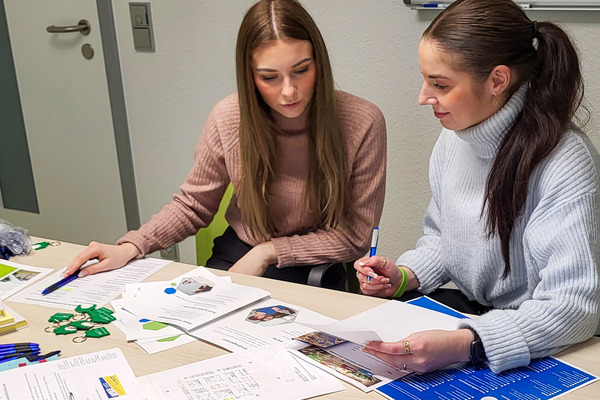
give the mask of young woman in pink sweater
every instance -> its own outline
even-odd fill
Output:
[[[93,242],[69,264],[66,274],[74,272],[88,259],[98,257],[100,262],[81,271],[81,275],[119,268],[132,259],[177,243],[210,223],[229,184],[233,184],[234,194],[226,213],[229,228],[215,243],[207,266],[248,274],[305,283],[311,268],[318,264],[351,261],[363,256],[369,247],[370,235],[381,216],[385,191],[386,155],[386,133],[384,117],[376,106],[351,94],[335,90],[328,53],[319,30],[311,17],[297,0],[260,0],[249,9],[240,27],[236,48],[237,92],[220,101],[209,115],[196,148],[194,166],[173,200],[138,230],[129,232],[114,245]],[[326,286],[344,289],[345,273],[341,265],[333,269],[333,279]]]

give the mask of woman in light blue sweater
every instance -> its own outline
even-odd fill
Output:
[[[522,10],[510,0],[458,0],[441,13],[424,33],[419,48],[419,63],[424,80],[418,103],[432,106],[435,115],[444,127],[432,153],[430,164],[430,182],[432,197],[424,218],[424,232],[415,249],[402,254],[395,263],[381,256],[360,259],[355,265],[363,294],[385,297],[400,297],[406,289],[428,294],[451,280],[469,301],[491,310],[477,318],[461,321],[456,331],[427,331],[414,334],[396,343],[373,342],[365,350],[395,365],[419,372],[431,371],[456,362],[484,362],[495,372],[526,365],[534,358],[550,355],[591,337],[598,330],[600,305],[599,264],[600,210],[599,179],[600,157],[588,139],[572,122],[583,98],[583,86],[577,53],[565,32],[552,23],[531,21]]]

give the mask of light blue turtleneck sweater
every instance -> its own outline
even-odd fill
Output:
[[[419,279],[421,292],[426,294],[451,280],[468,298],[495,309],[478,318],[461,322],[459,327],[473,327],[481,337],[491,370],[496,373],[511,368],[527,365],[531,359],[553,354],[592,336],[598,328],[600,303],[599,262],[600,213],[599,176],[600,157],[585,135],[577,130],[568,131],[556,148],[538,166],[530,178],[528,194],[522,218],[513,230],[510,242],[510,275],[503,280],[504,263],[499,238],[486,239],[485,217],[481,217],[486,181],[498,147],[505,133],[522,109],[526,90],[524,84],[501,110],[482,123],[461,131],[442,130],[430,160],[430,182],[432,197],[424,219],[424,235],[418,240],[416,248],[399,257],[397,264],[409,267]]]

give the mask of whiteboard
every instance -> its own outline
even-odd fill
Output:
[[[526,9],[579,9],[585,10],[594,9],[600,10],[600,0],[513,0]],[[454,1],[452,0],[404,0],[405,4],[413,8],[443,8]]]

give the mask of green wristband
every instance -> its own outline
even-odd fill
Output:
[[[392,295],[392,298],[397,298],[401,297],[404,293],[406,289],[408,281],[408,277],[407,273],[405,269],[401,267],[398,267],[402,275],[402,281],[396,292]]]

